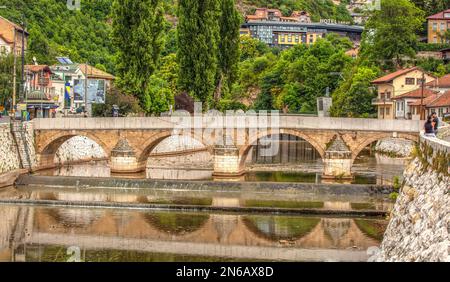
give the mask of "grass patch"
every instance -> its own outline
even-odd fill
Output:
[[[190,205],[207,206],[211,206],[212,204],[212,198],[174,198],[172,199],[158,199],[150,201],[149,202],[149,203],[156,204],[165,204],[170,205],[168,204],[179,205]]]
[[[351,208],[354,210],[375,210],[376,208],[374,204],[372,203],[351,203]]]

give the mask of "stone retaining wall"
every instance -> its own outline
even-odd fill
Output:
[[[397,138],[388,138],[390,139],[386,139],[378,141],[375,148],[375,151],[386,155],[392,157],[396,157],[400,158],[409,157],[411,154],[413,150],[414,146],[414,142],[408,140]]]
[[[20,162],[18,152],[11,132],[9,123],[0,123],[0,174],[12,171],[20,168]]]
[[[68,163],[76,161],[84,160],[99,159],[107,157],[104,151],[97,143],[86,137],[82,136],[75,136],[63,143],[56,153],[55,159],[55,163]]]
[[[436,138],[421,137],[421,143],[415,155],[415,159],[409,164],[404,173],[404,183],[394,208],[391,214],[391,219],[384,237],[380,252],[377,256],[376,261],[450,261],[449,253],[450,243],[449,231],[450,227],[450,199],[449,195],[450,189],[450,176],[449,172],[450,158],[450,143]]]

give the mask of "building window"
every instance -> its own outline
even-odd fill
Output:
[[[405,80],[405,84],[408,85],[414,85],[415,83],[415,78],[406,78]]]
[[[422,85],[422,83],[425,83],[425,79],[419,78],[417,80],[417,85]]]
[[[438,111],[438,115],[439,117],[443,117],[443,108],[439,108]]]
[[[445,23],[442,22],[441,25],[440,29],[441,33],[443,30],[444,32],[446,28],[445,27]]]
[[[432,25],[432,29],[433,31],[437,31],[437,23],[433,23]]]
[[[437,36],[434,36],[433,39],[433,43],[437,43]]]

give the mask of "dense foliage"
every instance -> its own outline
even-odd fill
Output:
[[[110,26],[108,22],[112,0],[81,0],[81,10],[68,10],[66,0],[0,0],[0,6],[6,6],[6,9],[0,9],[0,15],[17,23],[21,23],[24,21],[30,33],[29,44],[29,49],[27,53],[27,58],[29,62],[34,55],[39,63],[46,64],[55,63],[55,56],[69,56],[73,61],[80,62],[87,62],[92,65],[104,65],[109,72],[114,72],[114,63],[113,58],[114,50],[111,40],[104,40],[109,38],[110,32]]]
[[[419,40],[426,32],[425,17],[450,7],[450,0],[382,0],[381,11],[371,10],[363,38],[360,57],[354,60],[344,53],[353,46],[349,40],[331,35],[310,46],[298,46],[285,50],[273,48],[247,36],[238,37],[238,28],[244,14],[253,13],[256,7],[279,8],[285,16],[296,10],[305,10],[311,14],[313,21],[321,19],[333,19],[339,21],[352,21],[346,6],[350,0],[344,0],[337,6],[330,0],[200,0],[166,0],[118,1],[113,5],[114,0],[81,0],[81,11],[66,8],[66,0],[0,0],[0,5],[7,9],[0,9],[0,15],[20,24],[24,19],[30,34],[27,56],[28,63],[34,55],[40,64],[55,64],[55,57],[65,55],[77,62],[87,62],[118,76],[117,87],[114,91],[120,98],[110,100],[119,103],[125,113],[142,110],[148,113],[159,113],[167,110],[175,95],[185,91],[197,99],[221,110],[232,109],[277,109],[292,113],[308,113],[316,111],[316,97],[331,94],[334,100],[332,114],[336,116],[370,116],[375,111],[370,102],[375,95],[370,83],[377,76],[402,66],[418,65],[428,71],[440,76],[450,72],[450,67],[435,59],[417,59],[417,51],[436,51],[448,45],[419,44]],[[0,100],[2,104],[12,91],[12,62],[10,57],[1,57],[0,62]],[[108,104],[97,109],[99,115],[109,115],[112,105]],[[241,15],[237,15],[234,3]]]
[[[153,79],[152,75],[158,67],[159,60],[164,41],[163,33],[164,29],[164,14],[160,0],[143,0],[139,1],[129,0],[116,0],[113,2],[112,35],[112,41],[117,49],[116,68],[117,74],[116,84],[124,93],[138,97],[142,108],[151,113],[167,111],[169,107],[169,93],[163,89],[161,81]]]

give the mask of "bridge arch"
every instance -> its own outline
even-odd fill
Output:
[[[39,143],[38,142],[37,153],[40,157],[39,162],[39,167],[51,167],[55,165],[55,156],[59,148],[67,141],[74,137],[78,136],[85,137],[91,140],[101,147],[104,153],[106,158],[109,158],[112,148],[106,144],[103,140],[94,133],[89,131],[62,131],[53,135]]]
[[[281,129],[277,130],[267,129],[269,130],[260,131],[254,136],[250,136],[246,145],[242,146],[239,151],[240,163],[240,167],[244,169],[246,159],[251,148],[256,145],[259,140],[265,137],[275,134],[280,135],[282,134],[289,135],[301,138],[310,144],[319,154],[322,160],[323,160],[325,153],[325,149],[324,145],[321,145],[320,141],[309,135],[299,130],[287,129]]]
[[[205,145],[202,139],[202,136],[195,133],[189,134],[174,134],[173,131],[162,131],[152,136],[141,146],[142,150],[138,155],[138,163],[146,163],[152,151],[162,142],[168,138],[174,136],[182,136],[189,137],[198,142],[201,143],[210,154],[213,154],[213,149],[209,146]]]
[[[358,156],[366,147],[375,142],[390,138],[393,138],[393,137],[392,133],[388,132],[384,132],[386,133],[379,133],[374,135],[370,135],[363,139],[355,147],[351,149],[352,151],[352,157],[353,163],[355,160]],[[409,140],[417,143],[419,141],[417,135],[407,134],[401,133],[403,134],[398,134],[395,138]]]

